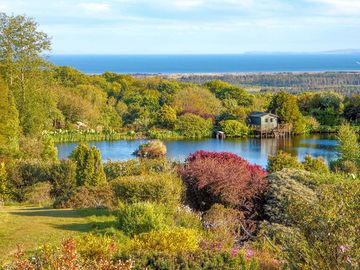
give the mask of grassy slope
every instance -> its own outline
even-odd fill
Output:
[[[90,231],[102,223],[112,221],[115,217],[103,210],[82,210],[60,209],[35,208],[18,206],[0,207],[0,262],[8,260],[16,249],[16,244],[20,242],[25,250],[34,249],[40,245],[46,243],[57,243],[65,238],[80,235]]]

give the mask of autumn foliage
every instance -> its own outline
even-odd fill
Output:
[[[203,151],[198,151],[188,157],[185,163],[180,169],[180,173],[188,188],[188,199],[190,204],[197,209],[202,210],[207,210],[215,203],[219,203],[230,206],[234,206],[240,209],[245,208],[252,207],[254,200],[260,198],[266,189],[267,183],[265,177],[267,173],[260,166],[251,164],[235,154],[225,152],[219,153]]]

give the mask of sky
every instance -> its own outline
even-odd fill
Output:
[[[247,52],[313,52],[354,49],[360,49],[360,0],[79,0],[0,0],[0,12],[17,15],[24,14],[33,18],[39,23],[39,28],[52,37],[52,54],[235,54]]]

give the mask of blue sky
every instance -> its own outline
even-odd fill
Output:
[[[83,0],[0,0],[0,11],[10,14],[25,14],[34,18],[39,22],[40,28],[52,37],[53,47],[52,53],[57,54],[203,54],[222,53],[230,54],[256,51],[273,52],[312,52],[351,49],[360,49],[360,0]]]

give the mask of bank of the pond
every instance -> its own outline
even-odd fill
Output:
[[[198,150],[203,150],[221,152],[232,152],[244,158],[253,163],[266,167],[267,161],[269,155],[274,155],[280,150],[291,153],[296,156],[302,161],[307,154],[317,157],[322,156],[327,161],[336,159],[337,152],[336,151],[337,141],[335,136],[318,134],[316,135],[309,135],[297,136],[289,138],[269,138],[265,139],[251,138],[233,139],[217,140],[212,138],[195,140],[163,140],[167,148],[167,157],[172,160],[184,161],[188,155]],[[147,139],[136,139],[134,140],[102,141],[93,141],[88,144],[93,145],[100,149],[104,161],[109,159],[114,160],[126,160],[134,158],[133,152],[142,144],[147,142]],[[59,157],[60,159],[67,158],[78,143],[63,143],[57,144]]]

